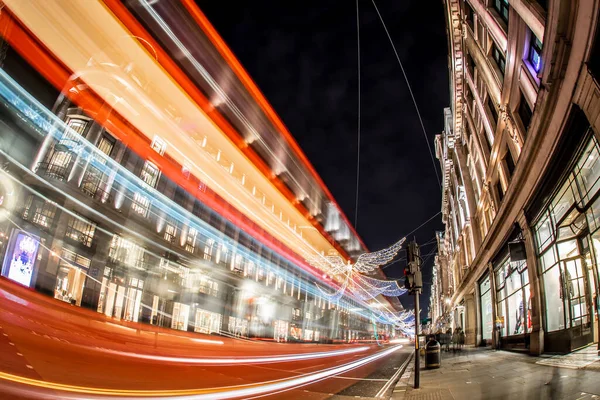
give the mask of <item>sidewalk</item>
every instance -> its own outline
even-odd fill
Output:
[[[560,367],[537,364],[548,358],[534,357],[523,354],[479,348],[465,348],[462,352],[452,353],[442,352],[442,368],[430,370],[424,369],[424,358],[421,357],[420,389],[414,389],[414,362],[409,366],[393,391],[391,399],[402,400],[493,399],[600,399],[600,360],[575,370],[568,362],[569,368],[555,361],[553,365],[561,365]]]

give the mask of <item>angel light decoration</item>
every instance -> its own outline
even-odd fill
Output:
[[[343,258],[338,255],[316,256],[307,258],[308,263],[324,271],[328,271],[328,275],[335,278],[341,284],[335,292],[331,293],[317,284],[316,285],[320,292],[331,301],[338,301],[346,291],[361,300],[366,300],[374,298],[379,295],[390,296],[398,296],[404,294],[407,290],[399,286],[397,281],[382,280],[367,276],[365,274],[371,273],[379,267],[386,265],[396,256],[405,241],[404,237],[397,242],[387,248],[374,252],[361,254],[357,259],[355,263],[345,262]]]

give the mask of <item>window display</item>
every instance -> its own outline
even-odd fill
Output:
[[[26,286],[30,286],[39,246],[39,241],[35,238],[25,233],[19,231],[16,236],[12,253],[5,261],[8,265],[7,277],[12,280]]]
[[[504,325],[501,332],[503,336],[517,335],[526,333],[531,331],[530,317],[531,309],[529,305],[530,301],[529,296],[530,292],[529,287],[529,281],[526,261],[511,262],[507,257],[496,270],[496,281],[497,313],[498,317],[504,317]]]
[[[480,289],[482,325],[482,340],[492,340],[493,320],[492,303],[490,283],[490,279],[488,275],[485,280],[480,283]]]

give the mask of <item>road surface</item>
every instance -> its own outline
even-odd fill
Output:
[[[323,399],[333,397],[387,397],[399,369],[410,353],[409,346],[400,344],[377,345],[373,344],[331,345],[260,342],[191,333],[116,320],[95,312],[69,305],[0,278],[0,398],[140,398],[249,398],[267,395],[271,398]]]

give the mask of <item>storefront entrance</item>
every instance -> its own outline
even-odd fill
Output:
[[[123,285],[122,280],[118,279],[108,280],[110,279],[104,275],[99,301],[98,312],[103,312],[106,316],[129,321],[138,322],[141,310],[141,303],[143,284],[143,280],[136,278],[127,278],[129,285]]]

